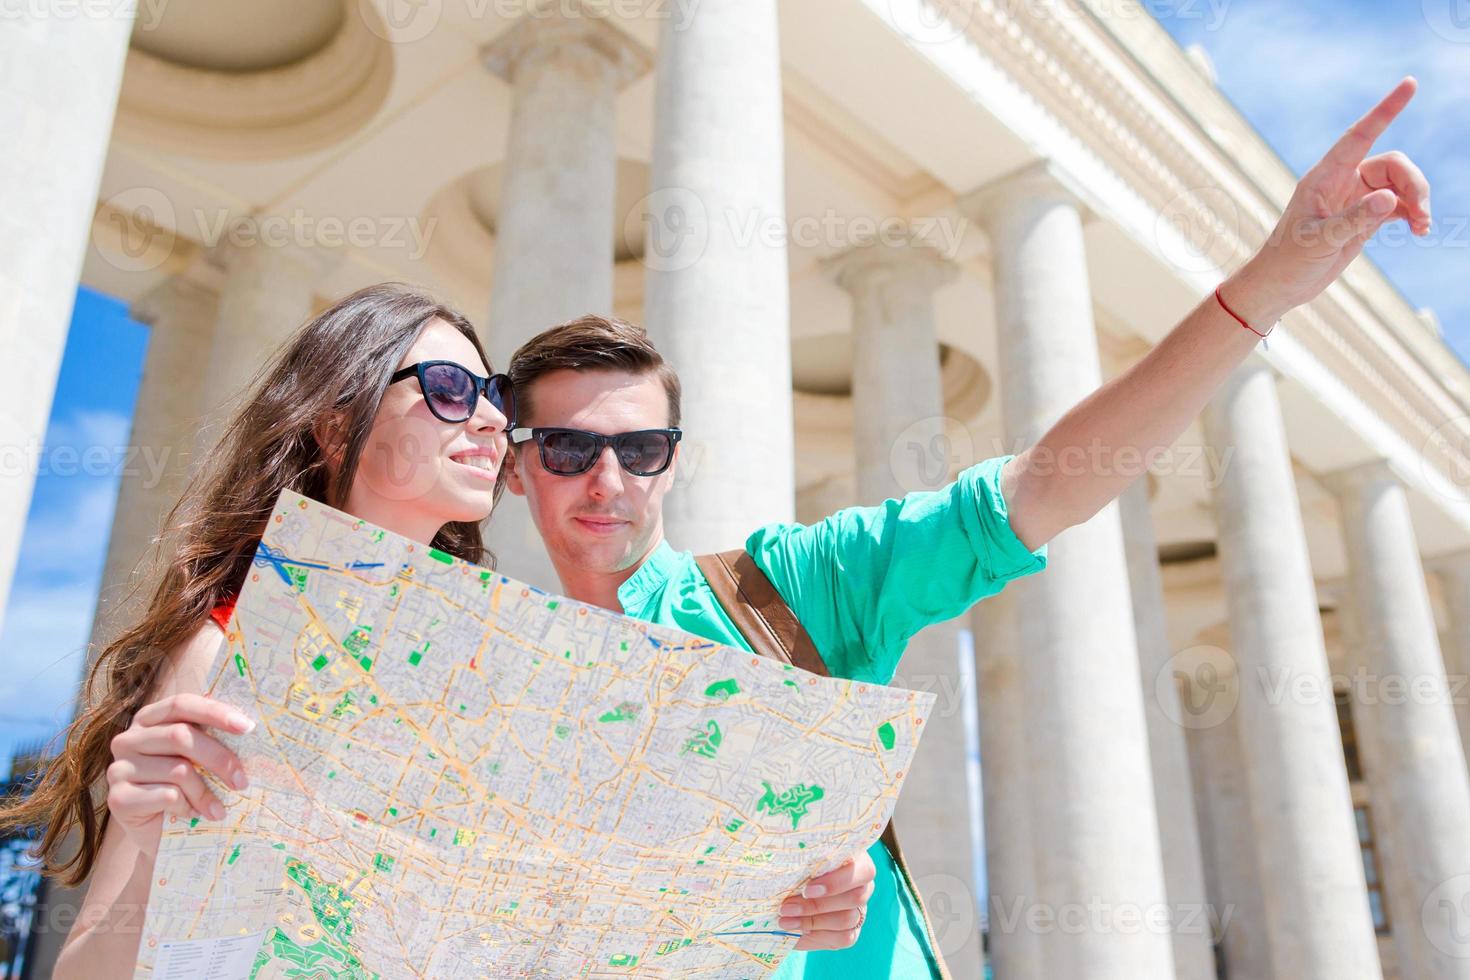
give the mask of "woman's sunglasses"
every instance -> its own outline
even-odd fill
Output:
[[[636,476],[655,476],[665,471],[672,462],[674,450],[683,433],[677,428],[639,430],[609,435],[577,429],[555,427],[514,429],[511,434],[512,443],[518,445],[534,439],[537,443],[543,468],[556,475],[572,476],[587,472],[594,466],[607,446],[611,445],[619,464],[629,473]]]
[[[390,384],[416,376],[430,411],[440,420],[451,423],[465,422],[474,415],[479,395],[483,392],[490,404],[507,419],[506,430],[515,427],[515,405],[512,385],[508,376],[502,373],[484,377],[475,374],[465,367],[453,361],[431,360],[404,367],[390,377]]]

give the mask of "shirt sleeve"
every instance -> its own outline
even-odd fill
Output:
[[[874,507],[846,508],[813,525],[773,524],[759,529],[747,539],[746,548],[808,630],[833,675],[888,684],[909,638],[923,627],[955,617],[981,599],[999,592],[1009,580],[1046,568],[1047,544],[1029,551],[1010,527],[1006,503],[1000,489],[1000,471],[1012,454],[984,460],[963,471],[955,482],[933,492],[915,492]]]

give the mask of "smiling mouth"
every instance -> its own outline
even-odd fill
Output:
[[[470,455],[453,456],[449,457],[452,461],[477,470],[492,476],[496,474],[498,467],[497,460],[492,456],[481,454],[468,454]]]

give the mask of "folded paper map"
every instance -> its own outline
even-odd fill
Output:
[[[258,725],[246,736],[219,735],[242,759],[251,783],[243,794],[211,782],[229,809],[224,822],[168,818],[160,843],[136,976],[220,980],[233,977],[759,977],[771,972],[799,938],[777,926],[777,907],[804,881],[870,846],[890,816],[934,695],[813,675],[747,652],[552,595],[381,529],[288,491],[278,499],[211,676],[211,695],[243,710]]]

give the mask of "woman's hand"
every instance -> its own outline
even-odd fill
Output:
[[[233,707],[199,694],[178,693],[149,704],[137,711],[130,728],[114,737],[111,744],[114,760],[107,770],[108,790],[107,804],[113,818],[138,849],[151,857],[156,854],[164,814],[220,820],[226,816],[224,806],[208,787],[198,769],[209,770],[228,785],[242,791],[247,785],[244,769],[236,755],[202,729],[207,726],[242,734],[254,728],[254,723]]]
[[[1249,321],[1264,329],[1289,310],[1312,300],[1334,281],[1382,225],[1402,217],[1415,235],[1427,235],[1431,227],[1429,183],[1420,169],[1400,150],[1366,156],[1378,138],[1414,95],[1418,82],[1409,75],[1348,130],[1317,164],[1301,178],[1276,228],[1256,255],[1221,289],[1226,299]]]
[[[866,916],[867,903],[873,893],[876,870],[871,857],[864,851],[834,870],[810,879],[799,893],[788,898],[780,907],[778,924],[781,929],[801,932],[802,936],[795,948],[799,950],[833,950],[847,948],[856,943]]]

